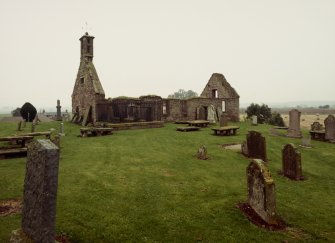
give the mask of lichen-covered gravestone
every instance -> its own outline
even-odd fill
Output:
[[[323,127],[323,125],[316,121],[317,122],[313,122],[313,124],[311,126],[311,131],[320,131],[324,130]]]
[[[275,192],[275,185],[270,173],[267,167],[263,161],[259,159],[253,159],[247,168],[247,177],[248,199],[248,203],[253,210],[267,223],[271,225],[276,225],[277,223],[276,207]]]
[[[56,207],[56,202],[58,182],[59,150],[50,140],[44,139],[38,139],[31,142],[28,146],[25,181],[24,182],[23,209],[22,212],[22,230],[24,234],[34,242],[40,242],[47,243],[55,241],[55,229]]]
[[[36,126],[34,122],[32,122],[31,127],[31,131],[32,133],[35,132],[35,126]]]
[[[303,179],[302,172],[301,159],[301,155],[299,151],[295,148],[293,144],[286,144],[282,150],[282,166],[283,172],[282,170],[283,175],[293,180],[301,180]]]
[[[268,161],[267,157],[266,148],[266,142],[265,138],[261,133],[254,131],[249,131],[247,135],[247,143],[248,153],[248,157],[254,158],[261,159],[266,162]]]
[[[289,112],[289,126],[287,136],[290,137],[297,138],[301,138],[302,136],[302,134],[300,128],[300,120],[301,112],[296,109],[294,109]]]
[[[199,147],[197,151],[197,158],[202,160],[206,160],[208,159],[207,154],[207,148],[203,145]]]
[[[331,141],[335,141],[335,117],[332,115],[328,115],[324,122],[325,126],[325,139]]]

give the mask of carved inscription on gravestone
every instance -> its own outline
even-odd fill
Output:
[[[30,143],[28,147],[25,179],[24,184],[23,206],[22,215],[22,231],[34,242],[41,242],[45,243],[54,242],[55,230],[56,202],[58,181],[59,149],[50,140],[42,139],[38,139]]]
[[[266,162],[268,161],[267,159],[266,146],[266,142],[265,138],[261,133],[254,131],[249,131],[247,135],[247,140],[248,156],[252,158],[256,158],[261,159]]]
[[[267,223],[272,225],[277,224],[276,208],[275,191],[275,185],[270,173],[267,167],[263,161],[259,159],[253,159],[247,168],[247,177],[248,199],[248,203],[255,212]]]
[[[282,160],[283,174],[287,177],[294,180],[299,180],[303,179],[302,172],[301,159],[301,155],[299,151],[295,148],[293,144],[288,144],[286,145],[285,145],[282,151]]]

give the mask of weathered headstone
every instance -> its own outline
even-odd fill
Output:
[[[32,133],[35,132],[35,128],[36,124],[33,122],[32,121],[31,127],[31,131]]]
[[[208,159],[207,154],[207,150],[206,146],[203,145],[199,147],[197,151],[197,158],[202,160],[206,160]]]
[[[21,131],[22,121],[20,121],[19,120],[18,125],[17,131]]]
[[[258,124],[257,116],[255,115],[253,115],[252,118],[252,125],[257,126]]]
[[[59,134],[61,136],[65,136],[64,129],[64,123],[60,123]]]
[[[301,138],[302,136],[302,134],[300,128],[300,120],[301,112],[296,109],[294,109],[289,112],[289,126],[287,136],[290,137],[297,138]]]
[[[255,212],[267,223],[271,225],[277,224],[276,206],[275,193],[275,185],[270,173],[267,167],[263,161],[259,159],[253,159],[250,163],[247,168],[247,177],[248,199],[248,203]]]
[[[56,109],[57,107],[57,112],[56,119],[60,121],[62,120],[61,111],[60,100],[57,100],[57,104]]]
[[[286,144],[282,150],[282,166],[283,172],[282,170],[283,175],[293,180],[299,180],[303,179],[302,172],[301,159],[301,155],[299,151],[295,148],[293,144]]]
[[[324,120],[325,128],[325,138],[326,140],[335,141],[335,117],[332,115],[328,115],[328,117]]]
[[[265,138],[261,133],[254,131],[249,131],[246,137],[247,139],[248,156],[252,158],[261,159],[266,162],[268,161],[267,157],[266,148],[266,142]]]
[[[320,131],[324,130],[323,125],[316,121],[317,122],[313,122],[313,124],[311,126],[311,131]]]
[[[28,146],[25,181],[24,182],[23,209],[22,212],[22,231],[34,242],[45,242],[47,243],[55,241],[55,229],[56,207],[56,202],[58,182],[59,150],[50,140],[44,139],[38,139],[32,141]]]
[[[228,126],[228,118],[225,113],[222,113],[220,117],[220,127]]]

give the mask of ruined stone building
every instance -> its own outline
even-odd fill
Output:
[[[226,80],[222,74],[213,74],[207,84],[200,96],[184,100],[176,99],[163,99],[159,96],[148,95],[137,98],[120,97],[111,99],[106,99],[104,90],[101,84],[93,63],[93,43],[94,37],[89,35],[87,32],[80,38],[81,47],[80,64],[72,95],[72,112],[74,115],[72,121],[79,124],[86,125],[89,123],[104,122],[116,123],[121,122],[161,121],[188,120],[207,120],[216,122],[223,111],[231,121],[239,121],[239,96]]]

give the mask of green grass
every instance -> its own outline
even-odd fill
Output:
[[[299,139],[269,136],[269,126],[263,125],[252,127],[245,123],[239,123],[240,129],[237,136],[231,137],[213,136],[210,127],[197,132],[176,132],[175,128],[182,125],[166,124],[165,128],[118,131],[111,136],[82,138],[78,137],[79,127],[69,123],[65,123],[66,136],[61,138],[61,152],[57,206],[56,228],[59,233],[64,232],[69,235],[72,242],[191,242],[199,241],[208,242],[278,242],[285,240],[290,242],[305,241],[335,241],[335,178],[335,145],[326,143],[312,141],[313,149],[301,149],[302,157],[303,173],[307,180],[296,182],[277,175],[277,171],[281,169],[281,148],[287,143],[300,143]],[[250,223],[236,207],[236,203],[247,201],[246,182],[246,170],[249,160],[238,153],[220,148],[220,144],[244,141],[247,131],[252,129],[262,132],[267,137],[267,153],[270,160],[269,167],[276,184],[277,212],[290,226],[289,230],[281,232],[270,232],[259,228]],[[0,160],[0,200],[11,198],[22,198],[25,163],[25,158]],[[20,215],[0,217],[0,242],[8,241],[11,231],[20,227]],[[0,136],[16,133],[17,123],[0,123]],[[210,159],[205,161],[195,159],[196,150],[202,144],[206,145]],[[44,131],[52,127],[58,129],[59,122],[49,122],[37,126],[37,131]]]

